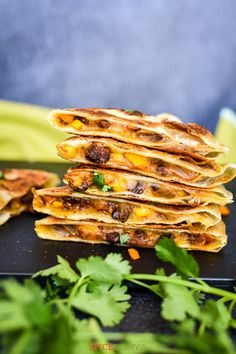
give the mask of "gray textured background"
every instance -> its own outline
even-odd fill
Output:
[[[99,0],[0,0],[0,98],[22,101],[54,107],[73,106],[85,107],[89,106],[122,107],[128,109],[137,109],[152,113],[168,111],[177,115],[188,121],[198,121],[213,130],[220,108],[226,105],[236,109],[236,0]]]

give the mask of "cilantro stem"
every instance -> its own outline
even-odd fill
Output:
[[[205,329],[205,323],[203,322],[202,321],[198,329],[198,335],[202,335],[204,333]]]
[[[138,280],[133,279],[132,281],[131,279],[132,282],[136,284],[146,288],[150,290],[156,294],[160,296],[160,294],[153,289],[155,288],[151,288],[153,287],[145,283]]]
[[[213,287],[204,282],[200,284],[195,282],[195,281],[184,280],[184,279],[173,278],[166,276],[159,275],[145,274],[129,274],[131,275],[127,275],[123,278],[132,282],[136,282],[138,280],[144,280],[162,282],[167,283],[171,283],[176,285],[180,285],[203,292],[219,296],[227,299],[227,301],[233,300],[236,301],[236,294],[226,290]]]
[[[229,311],[232,316],[232,312],[236,302],[235,300],[232,300],[229,306]]]
[[[72,289],[70,294],[68,298],[68,302],[67,304],[69,308],[71,308],[73,300],[78,290],[83,284],[85,281],[86,283],[86,278],[82,277],[80,277],[78,281],[76,283]]]

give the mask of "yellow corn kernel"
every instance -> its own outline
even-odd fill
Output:
[[[138,167],[143,168],[147,167],[147,165],[148,163],[146,158],[136,154],[130,153],[126,153],[125,155],[126,159],[128,159],[133,165]]]
[[[57,201],[55,201],[52,203],[53,207],[54,207],[58,208],[63,207],[63,202],[59,201],[55,200]]]
[[[72,115],[66,114],[62,114],[64,115],[59,115],[59,116],[65,123],[70,124],[74,118],[74,116]]]
[[[114,178],[114,182],[110,183],[110,185],[115,192],[119,192],[126,191],[127,189],[127,184],[126,179],[122,177],[117,175],[115,179]]]
[[[76,148],[72,146],[66,145],[67,146],[63,146],[63,149],[65,153],[66,157],[71,158],[76,157],[77,153],[77,149]]]
[[[112,159],[114,162],[123,163],[124,161],[123,155],[119,153],[112,153],[111,158],[112,156]]]
[[[76,119],[77,120],[74,120],[71,124],[72,127],[77,130],[80,130],[83,125],[84,125],[81,121]]]
[[[151,211],[151,210],[145,207],[138,207],[134,209],[134,212],[135,216],[139,217],[143,217],[150,216],[152,212]]]

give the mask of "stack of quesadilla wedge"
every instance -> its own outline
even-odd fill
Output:
[[[156,116],[146,115],[140,112],[117,109],[67,109],[52,111],[49,116],[50,123],[56,128],[75,135],[57,145],[58,153],[61,157],[78,164],[68,170],[64,178],[65,186],[35,191],[34,206],[35,210],[51,215],[36,222],[36,231],[39,237],[47,239],[78,241],[92,243],[101,243],[143,247],[154,247],[160,237],[167,235],[173,238],[178,245],[190,249],[217,252],[227,243],[224,223],[222,222],[219,206],[232,202],[232,194],[224,188],[223,184],[233,179],[236,174],[236,165],[232,164],[223,166],[216,162],[217,156],[228,151],[226,147],[216,141],[214,137],[208,130],[194,123],[184,124],[177,118],[168,114]]]
[[[60,182],[56,174],[43,171],[39,170],[19,169],[4,169],[0,171],[0,225],[4,224],[10,217],[18,215],[25,211],[33,211],[32,204],[33,195],[31,189],[34,188],[46,188],[55,186]]]

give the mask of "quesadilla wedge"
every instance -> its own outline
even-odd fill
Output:
[[[160,180],[158,182],[156,179],[118,170],[94,169],[87,167],[78,168],[74,167],[68,170],[64,177],[64,182],[70,186],[73,190],[93,195],[109,197],[129,199],[167,204],[196,206],[202,204],[215,203],[220,205],[224,205],[232,202],[232,193],[228,191],[221,185],[207,190],[174,183],[165,182]]]
[[[213,161],[207,160],[201,160],[197,161],[187,156],[176,155],[135,145],[122,143],[114,140],[106,138],[102,139],[90,137],[81,137],[77,136],[68,139],[57,145],[58,155],[66,159],[77,163],[109,168],[123,169],[144,175],[171,182],[176,182],[199,187],[213,187],[220,184],[225,183],[233,179],[236,174],[236,164],[231,164],[223,166]]]
[[[157,225],[151,225],[140,227],[128,225],[108,224],[91,220],[85,221],[78,221],[66,219],[61,219],[53,217],[47,217],[43,219],[36,221],[35,228],[37,235],[41,238],[50,240],[84,242],[94,244],[111,244],[129,246],[148,248],[153,248],[162,236],[172,237],[179,246],[191,250],[197,250],[213,252],[217,252],[226,244],[227,240],[224,223],[220,222],[201,233],[195,233],[183,228],[176,228],[172,225],[165,227]]]
[[[0,226],[4,223],[12,216],[18,215],[24,211],[33,211],[32,207],[32,203],[33,195],[31,191],[32,187],[37,188],[55,187],[59,183],[59,179],[56,174],[43,171],[39,170],[19,169],[1,169],[0,188]]]
[[[110,223],[124,223],[132,225],[157,224],[187,224],[191,230],[199,230],[205,229],[219,222],[221,218],[219,207],[215,204],[211,204],[204,206],[193,207],[183,206],[174,206],[159,204],[139,203],[122,199],[101,197],[75,192],[69,187],[63,187],[49,188],[34,191],[34,195],[33,206],[36,211],[48,214],[60,218],[66,218],[74,220],[85,220],[90,219]]]
[[[227,152],[228,148],[217,142],[215,138],[208,130],[197,124],[193,123],[185,124],[180,120],[174,116],[166,113],[156,116],[144,114],[138,111],[133,111],[118,109],[109,109],[92,108],[88,109],[75,109],[53,110],[49,115],[49,122],[56,128],[69,133],[87,136],[95,136],[105,138],[111,138],[128,143],[135,144],[166,151],[177,154],[187,155],[198,158],[202,156],[210,158],[216,158],[219,154]]]

